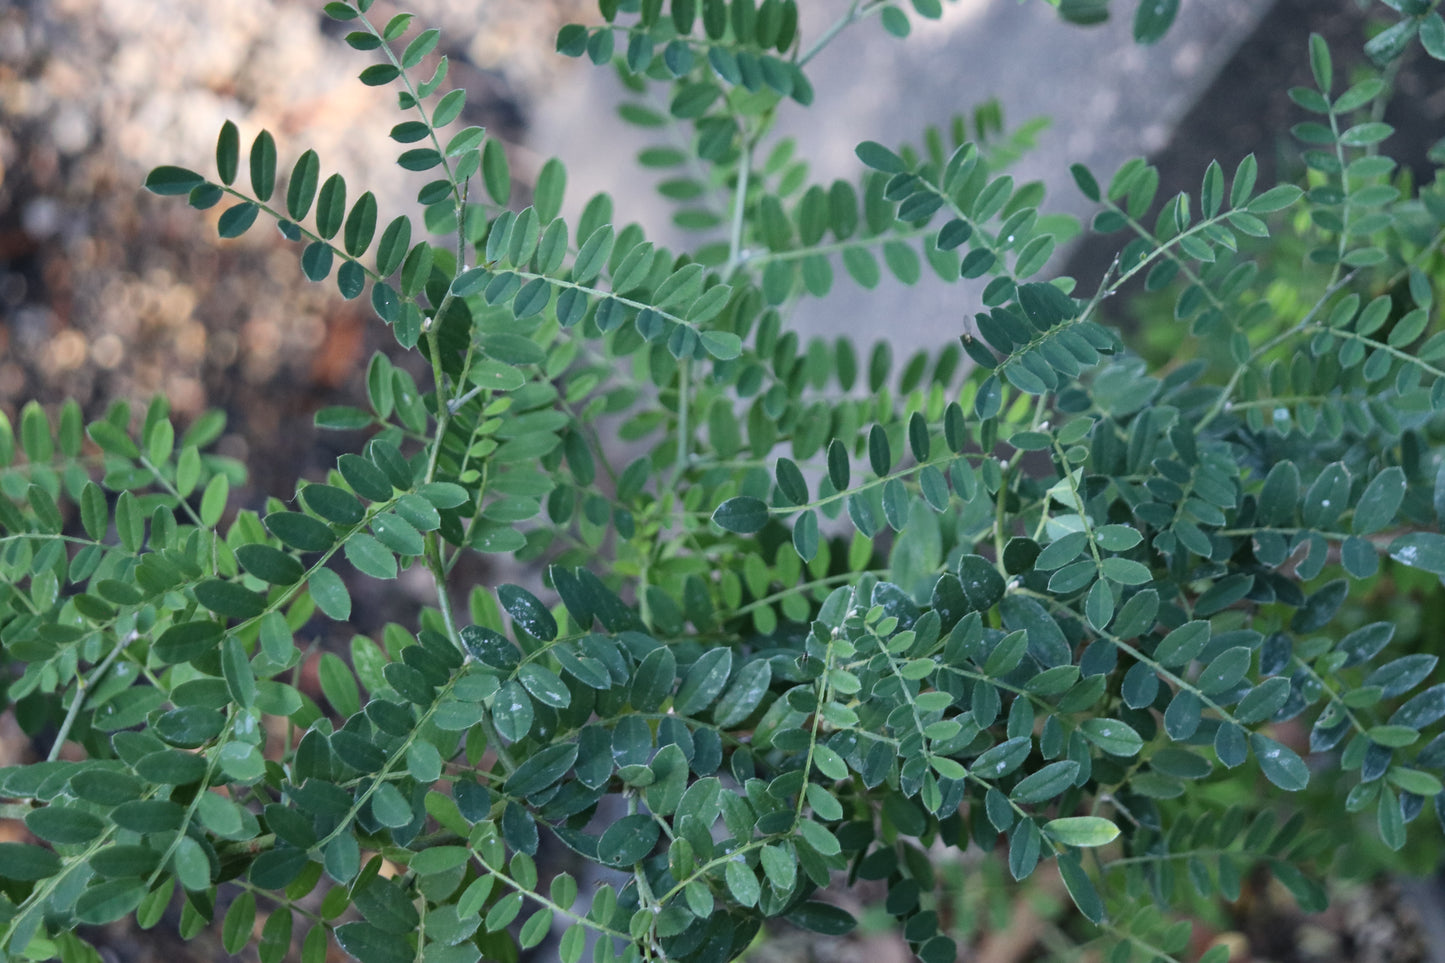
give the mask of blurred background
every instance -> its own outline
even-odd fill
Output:
[[[216,241],[216,216],[140,190],[147,169],[165,163],[211,173],[216,132],[226,118],[238,122],[244,145],[263,127],[275,134],[283,171],[308,147],[318,150],[323,167],[377,193],[383,217],[411,209],[419,182],[397,169],[385,132],[398,120],[392,89],[363,87],[354,77],[368,61],[340,41],[345,28],[325,18],[314,0],[0,0],[0,410],[13,419],[29,398],[51,406],[74,396],[92,418],[114,400],[167,395],[181,425],[211,406],[230,416],[219,450],[249,463],[252,479],[238,500],[257,507],[267,494],[289,497],[298,477],[320,478],[353,439],[315,434],[311,414],[322,405],[360,402],[366,360],[392,340],[364,301],[344,302],[331,286],[305,282],[292,244],[260,227],[240,240]],[[1250,151],[1260,156],[1263,182],[1289,152],[1287,128],[1299,118],[1284,91],[1307,80],[1306,37],[1315,30],[1331,40],[1338,70],[1358,61],[1372,6],[1363,0],[1184,0],[1179,21],[1158,45],[1139,48],[1128,39],[1133,4],[1116,0],[1114,20],[1088,30],[1064,24],[1043,0],[953,0],[941,21],[913,20],[914,36],[900,44],[870,19],[847,32],[812,65],[815,107],[783,114],[780,133],[795,135],[817,181],[854,174],[856,141],[917,142],[919,131],[997,97],[1007,130],[1046,115],[1014,177],[1046,181],[1049,209],[1084,216],[1088,210],[1067,176],[1068,164],[1086,162],[1103,181],[1128,157],[1146,153],[1161,169],[1161,198],[1196,186],[1209,157],[1230,169]],[[615,120],[622,87],[610,73],[552,53],[557,27],[598,16],[589,0],[421,0],[407,5],[423,26],[440,26],[454,84],[469,89],[466,123],[482,125],[507,143],[515,178],[524,184],[553,153],[568,163],[570,212],[597,190],[613,193],[620,221],[639,221],[664,244],[691,243],[633,158],[649,139]],[[1445,939],[1426,930],[1445,916],[1423,883],[1363,885],[1323,920],[1297,920],[1265,881],[1227,923],[1240,932],[1241,960],[1425,960]],[[977,304],[977,290],[934,283],[911,289],[885,282],[871,293],[848,289],[798,311],[802,335],[890,337],[897,357],[956,336]],[[1445,76],[1415,48],[1396,79],[1393,154],[1428,180],[1426,149],[1445,132]],[[979,896],[968,911],[987,924],[973,959],[990,963],[1052,958],[1044,935],[1068,901],[1044,890],[1016,906]],[[849,945],[773,942],[756,959],[904,960],[901,944],[866,934]],[[219,946],[203,939],[185,946],[118,929],[106,939],[111,960],[225,958]],[[1082,242],[1057,254],[1052,271],[1073,274],[1091,291],[1115,251],[1109,242]],[[848,0],[801,0],[804,37],[815,36],[848,7]],[[25,760],[27,749],[6,717],[0,717],[0,765]],[[374,16],[383,19],[402,8],[377,0]]]

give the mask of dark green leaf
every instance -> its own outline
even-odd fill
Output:
[[[725,530],[739,534],[751,534],[763,528],[768,520],[769,514],[767,504],[758,498],[747,496],[736,496],[723,502],[714,512],[712,518],[715,523]]]
[[[210,579],[197,584],[194,590],[198,602],[217,614],[239,619],[247,619],[259,616],[267,610],[265,598],[243,587],[239,583],[217,579]]]
[[[1038,803],[1054,798],[1062,793],[1071,786],[1079,771],[1079,763],[1071,760],[1067,760],[1049,764],[1021,780],[1008,795],[1013,802],[1024,804]]]
[[[651,852],[660,837],[660,828],[652,816],[647,814],[633,814],[618,819],[602,834],[597,844],[598,859],[605,864],[616,867],[626,866],[639,862]]]
[[[289,547],[308,552],[320,552],[330,550],[336,539],[330,528],[324,522],[301,513],[293,512],[273,512],[264,518],[267,529]]]
[[[255,138],[251,147],[249,158],[250,177],[253,190],[258,201],[265,202],[269,200],[274,190],[275,183],[276,149],[274,139],[270,133],[263,130]]]
[[[57,805],[53,805],[29,812],[24,819],[26,828],[36,837],[50,843],[61,845],[81,844],[89,842],[105,832],[106,822],[100,817],[85,810]]]
[[[255,222],[259,208],[254,202],[244,201],[229,208],[222,213],[217,223],[218,235],[223,238],[235,238],[245,233]]]
[[[722,691],[731,673],[733,654],[731,648],[714,648],[704,653],[693,665],[684,677],[674,700],[674,710],[684,715],[696,715],[708,707]]]
[[[39,880],[55,875],[62,867],[60,859],[55,853],[37,846],[10,842],[0,843],[0,877],[17,881],[30,881]]]
[[[188,169],[174,166],[159,166],[150,171],[146,178],[144,186],[153,193],[164,196],[189,194],[193,189],[206,183],[205,179],[199,174]]]
[[[336,942],[346,953],[361,963],[413,963],[416,957],[416,950],[407,936],[386,931],[368,922],[356,921],[339,925],[335,931]]]
[[[867,166],[885,173],[894,174],[905,171],[907,167],[903,160],[896,154],[879,143],[872,141],[864,141],[856,147],[855,152],[860,160]]]
[[[1298,754],[1288,747],[1259,733],[1252,733],[1250,737],[1250,743],[1263,772],[1270,782],[1286,791],[1294,792],[1305,788],[1309,780],[1309,770]]]
[[[529,796],[550,787],[561,778],[577,759],[578,747],[575,743],[565,743],[544,748],[521,763],[506,780],[503,789],[509,795],[519,797]]]
[[[276,585],[290,585],[301,580],[304,574],[304,568],[296,558],[271,546],[260,544],[242,545],[236,549],[237,559],[247,572],[266,582]]]
[[[1077,852],[1070,851],[1062,854],[1058,858],[1059,871],[1071,899],[1085,917],[1096,924],[1102,922],[1105,916],[1103,903],[1094,885],[1082,867],[1080,856]]]
[[[1390,557],[1396,561],[1412,567],[1422,569],[1436,575],[1445,576],[1445,535],[1429,532],[1415,532],[1398,537],[1391,542],[1388,549]]]
[[[1162,38],[1172,24],[1178,12],[1179,0],[1139,0],[1133,23],[1133,37],[1136,42],[1142,44],[1153,44]]]

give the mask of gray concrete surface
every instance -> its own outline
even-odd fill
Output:
[[[1133,3],[1116,2],[1112,21],[1089,29],[1066,24],[1044,0],[952,0],[940,21],[914,20],[913,34],[903,42],[887,35],[873,17],[846,30],[809,67],[817,98],[809,110],[790,103],[780,115],[780,132],[795,136],[818,181],[855,176],[861,168],[852,151],[857,141],[917,142],[926,123],[943,124],[992,96],[1000,100],[1010,127],[1041,114],[1053,119],[1037,146],[1013,171],[1016,181],[1043,179],[1048,189],[1047,209],[1083,215],[1090,207],[1073,185],[1067,169],[1073,162],[1085,162],[1103,180],[1127,158],[1161,148],[1179,119],[1272,4],[1273,0],[1186,0],[1172,29],[1158,45],[1140,48],[1129,38]],[[670,244],[693,242],[669,224],[670,205],[652,190],[653,177],[631,163],[638,150],[652,142],[647,132],[616,123],[614,109],[622,90],[611,73],[582,65],[534,106],[529,143],[538,154],[556,154],[568,162],[572,199],[578,203],[600,189],[613,193],[621,219],[640,221],[653,237]],[[802,301],[793,320],[803,336],[851,333],[865,341],[887,335],[897,356],[944,343],[961,332],[961,319],[977,309],[978,284],[943,284],[931,272],[912,290],[888,277],[872,292],[858,290],[840,270],[830,297]],[[850,6],[848,0],[803,0],[804,45]],[[1062,264],[1068,252],[1060,249],[1052,264]]]

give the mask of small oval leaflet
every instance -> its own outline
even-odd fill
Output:
[[[597,843],[598,859],[611,866],[626,866],[640,861],[652,851],[660,836],[660,829],[652,816],[645,814],[633,814],[617,820],[603,833]]]
[[[1044,832],[1057,841],[1066,845],[1081,847],[1093,847],[1106,845],[1118,837],[1120,831],[1114,823],[1102,817],[1087,816],[1055,818],[1043,826]]]
[[[552,641],[557,638],[558,626],[555,619],[542,602],[529,592],[519,586],[507,583],[497,587],[498,600],[513,620],[514,624],[530,635],[542,641]]]
[[[493,630],[483,626],[471,625],[463,627],[460,631],[461,638],[468,652],[471,656],[489,667],[505,672],[510,672],[520,664],[520,653],[510,640]]]

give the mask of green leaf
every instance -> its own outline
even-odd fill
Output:
[[[74,908],[76,917],[83,923],[97,925],[113,922],[133,912],[147,894],[147,887],[143,881],[136,879],[114,879],[90,885],[77,897]]]
[[[294,166],[288,183],[286,199],[286,208],[289,215],[294,221],[300,221],[306,217],[314,200],[318,184],[320,166],[318,156],[314,150],[308,150],[298,158]]]
[[[1402,564],[1427,571],[1438,576],[1445,576],[1445,535],[1429,532],[1415,532],[1398,537],[1391,542],[1388,548],[1389,557]]]
[[[709,356],[721,361],[731,360],[741,356],[742,344],[741,339],[735,334],[728,331],[702,331],[699,335],[700,342]]]
[[[222,947],[228,954],[237,955],[249,944],[254,929],[256,913],[256,901],[255,894],[248,890],[242,890],[228,908],[222,925],[221,938]]]
[[[890,174],[900,173],[907,170],[907,165],[897,154],[875,141],[864,141],[855,148],[855,152],[859,159],[868,167]]]
[[[1060,874],[1065,884],[1066,889],[1075,905],[1086,918],[1097,924],[1103,921],[1105,914],[1103,903],[1094,885],[1082,867],[1080,856],[1077,852],[1067,852],[1060,855],[1057,861]]]
[[[1293,792],[1305,789],[1309,780],[1309,769],[1295,751],[1270,738],[1258,733],[1251,733],[1250,742],[1263,773],[1270,782],[1283,790]]]
[[[660,827],[651,815],[641,813],[621,817],[605,830],[597,843],[597,857],[600,862],[613,867],[629,866],[642,860],[653,850],[660,836]]]
[[[1432,10],[1421,19],[1419,29],[1419,35],[1422,46],[1428,55],[1437,60],[1445,60],[1445,21],[1438,10]]]
[[[846,911],[832,904],[816,901],[804,901],[786,915],[787,920],[803,929],[828,935],[839,936],[849,933],[857,926],[857,921]]]
[[[239,132],[234,122],[227,120],[223,124],[219,133],[216,148],[216,159],[218,174],[222,183],[228,185],[233,183],[238,173],[239,155]]]
[[[1393,466],[1382,470],[1366,487],[1355,506],[1351,532],[1357,535],[1369,534],[1383,529],[1393,522],[1403,500],[1406,490],[1406,476],[1401,468]]]
[[[731,648],[714,648],[704,653],[693,665],[684,677],[673,702],[675,711],[684,715],[696,715],[711,705],[722,691],[731,673],[733,653]]]
[[[335,621],[345,621],[349,619],[351,611],[351,599],[345,584],[337,574],[329,568],[321,567],[312,571],[308,580],[308,586],[313,599],[324,614]]]
[[[1042,802],[1054,798],[1062,793],[1071,786],[1079,771],[1079,763],[1071,760],[1066,760],[1049,764],[1021,780],[1009,794],[1010,800],[1016,803],[1025,804]]]
[[[758,531],[766,525],[770,514],[766,503],[757,498],[749,496],[736,496],[723,502],[713,513],[712,520],[724,530],[739,534],[750,534]]]
[[[561,678],[555,672],[537,663],[533,662],[522,665],[518,670],[517,679],[533,697],[546,705],[556,708],[566,708],[571,702],[571,693]]]
[[[868,442],[870,465],[875,474],[881,477],[887,475],[892,465],[892,456],[887,436],[881,426],[875,424],[870,430]]]
[[[1250,213],[1257,214],[1271,213],[1288,207],[1295,203],[1304,194],[1299,188],[1293,185],[1279,185],[1259,195],[1248,202],[1245,206]]]
[[[267,611],[265,598],[243,587],[240,583],[216,579],[210,579],[196,584],[194,591],[197,601],[217,614],[239,619],[247,619],[256,617]]]
[[[772,663],[765,658],[747,663],[741,668],[726,692],[722,695],[714,712],[714,720],[719,727],[728,728],[741,723],[761,704],[768,691],[772,676]]]
[[[1195,620],[1178,627],[1166,635],[1155,650],[1154,657],[1161,664],[1167,667],[1182,666],[1196,658],[1210,639],[1211,627],[1207,620]]]
[[[250,544],[241,546],[236,549],[237,559],[247,572],[270,584],[279,585],[290,585],[300,581],[304,574],[304,568],[296,558],[271,546],[262,544]]]
[[[358,79],[366,86],[381,86],[389,83],[400,75],[400,69],[390,64],[374,64],[362,70],[358,75]]]
[[[806,480],[795,462],[785,457],[779,459],[775,467],[775,476],[779,490],[789,505],[802,505],[807,503],[810,497]]]
[[[498,599],[515,624],[535,638],[544,641],[551,641],[557,638],[558,627],[554,618],[540,600],[519,586],[504,583],[497,590]]]
[[[1326,95],[1330,92],[1333,82],[1333,68],[1331,55],[1326,40],[1318,34],[1311,34],[1309,41],[1309,57],[1310,65],[1314,79],[1319,90]]]
[[[1139,44],[1153,44],[1162,38],[1172,24],[1178,12],[1179,0],[1139,0],[1133,23],[1133,38]]]
[[[578,746],[574,743],[565,743],[547,747],[530,756],[519,765],[507,779],[503,788],[508,795],[518,797],[530,796],[552,786],[571,768],[578,756]]]
[[[369,246],[374,235],[377,219],[377,203],[373,194],[369,191],[362,194],[353,205],[346,219],[343,238],[346,251],[353,258],[361,256]]]
[[[235,238],[245,233],[255,222],[259,209],[255,203],[248,201],[244,201],[229,208],[222,213],[217,223],[218,235],[223,238]]]
[[[253,141],[249,156],[249,170],[251,183],[256,199],[262,202],[269,201],[275,186],[276,148],[274,139],[268,131],[262,130]]]
[[[397,575],[397,562],[393,553],[374,537],[365,533],[357,533],[344,542],[344,555],[362,573],[378,579],[394,579]]]
[[[0,878],[24,882],[40,880],[54,875],[60,871],[62,864],[59,857],[51,851],[37,846],[10,842],[0,843]]]
[[[1098,202],[1101,198],[1100,188],[1092,173],[1084,165],[1075,163],[1071,166],[1070,171],[1078,188],[1088,200]]]
[[[188,169],[174,166],[160,166],[150,170],[143,185],[153,193],[164,196],[181,195],[189,194],[193,189],[206,183],[205,179],[199,174]]]
[[[1119,720],[1104,718],[1092,718],[1084,721],[1080,726],[1080,730],[1086,739],[1110,755],[1127,758],[1137,755],[1143,746],[1143,739],[1131,726]]]
[[[487,192],[495,203],[504,205],[508,202],[511,192],[511,181],[507,158],[500,140],[493,138],[486,141],[482,154],[482,169],[483,179]]]
[[[371,523],[372,531],[380,541],[390,549],[400,555],[410,557],[420,556],[423,552],[425,545],[423,537],[412,524],[394,512],[385,512],[373,517]]]
[[[348,955],[362,963],[415,963],[416,951],[409,938],[404,935],[393,933],[367,922],[356,921],[339,925],[335,931],[336,942]]]
[[[31,811],[24,818],[25,827],[37,838],[58,845],[75,845],[87,843],[98,837],[105,831],[106,823],[101,817],[85,810],[57,805],[51,805],[44,808]]]
[[[1102,817],[1086,816],[1057,818],[1046,823],[1043,828],[1045,833],[1062,844],[1077,847],[1094,847],[1106,845],[1118,837],[1120,831],[1114,823]]]

